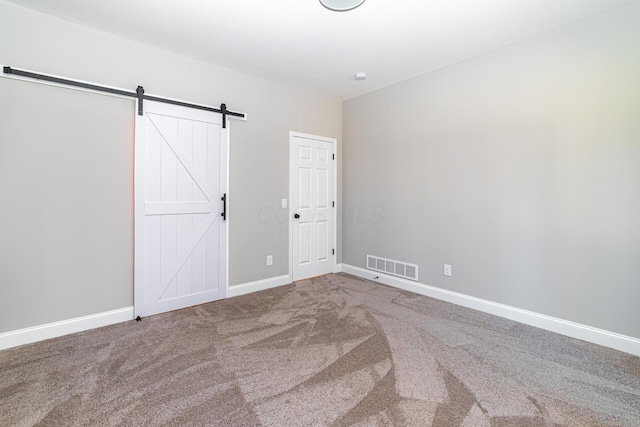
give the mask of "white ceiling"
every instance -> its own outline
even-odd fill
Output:
[[[360,8],[347,12],[332,12],[321,6],[318,0],[23,0],[9,0],[15,3],[74,22],[244,72],[331,97],[346,99],[446,66],[616,7],[633,0],[367,0]],[[367,73],[367,79],[361,82],[355,81],[352,76],[361,70]]]

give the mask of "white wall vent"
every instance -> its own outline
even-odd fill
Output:
[[[370,255],[367,255],[367,269],[401,277],[412,280],[418,281],[418,266],[414,264],[391,260]]]

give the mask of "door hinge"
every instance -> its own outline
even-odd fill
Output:
[[[332,154],[332,159],[335,160],[335,154],[336,153]]]
[[[332,255],[335,255],[335,249],[332,249]]]
[[[335,201],[332,202],[332,207],[335,207]]]

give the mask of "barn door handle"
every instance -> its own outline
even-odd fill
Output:
[[[226,192],[221,198],[221,199],[223,202],[223,211],[221,214],[223,220],[226,220],[227,213],[226,212]]]
[[[297,213],[293,215],[295,216],[294,217],[295,219],[299,219],[300,217],[301,216]]]

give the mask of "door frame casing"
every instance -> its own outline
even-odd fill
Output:
[[[288,204],[288,212],[289,252],[288,256],[289,270],[289,281],[293,283],[293,223],[292,218],[294,213],[291,201],[291,196],[293,193],[293,180],[295,175],[294,164],[293,160],[294,156],[293,149],[295,137],[326,142],[333,144],[333,152],[337,155],[337,139],[299,132],[291,131],[289,133],[289,181]],[[336,205],[333,209],[333,213],[332,217],[333,223],[333,232],[331,238],[331,242],[336,254],[332,254],[331,267],[332,272],[337,272],[336,267],[338,263],[336,261],[338,253],[337,242],[337,233],[338,225],[337,218],[338,204],[337,197],[338,193],[337,172],[337,158],[334,159],[333,176],[333,189]]]

